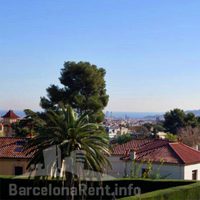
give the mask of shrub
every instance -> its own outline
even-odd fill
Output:
[[[85,182],[83,183],[88,185],[86,186],[91,186],[94,188],[101,186],[105,189],[108,185],[110,189],[110,194],[111,194],[116,191],[116,184],[119,188],[123,187],[124,188],[128,188],[130,184],[132,184],[134,188],[136,188],[134,187],[140,188],[142,194],[145,193],[167,188],[191,184],[195,182],[191,181],[187,181],[167,180],[160,180],[140,179],[117,179],[115,180],[99,182],[97,181],[91,181]],[[57,199],[62,200],[66,199],[70,196],[52,196],[54,195],[48,196],[15,196],[12,198],[10,198],[8,188],[9,188],[9,184],[16,184],[18,188],[23,187],[27,188],[37,187],[41,188],[45,186],[47,187],[51,184],[53,188],[62,187],[62,181],[53,180],[47,181],[41,181],[43,180],[38,181],[26,179],[0,178],[0,199],[8,200],[13,199],[18,200],[16,199],[23,200],[29,199],[34,200],[40,199],[47,200],[53,200]],[[88,196],[84,199],[109,200],[113,199],[113,196],[99,195],[95,196]],[[115,196],[117,199],[120,198],[127,196],[128,195],[123,193]],[[82,196],[75,196],[76,200],[80,199],[83,200]],[[190,192],[196,193],[196,189],[192,190],[189,188]],[[131,195],[134,195],[134,191],[132,189],[131,191]],[[127,200],[130,200],[134,197],[127,197]],[[156,191],[156,194],[160,194],[160,191]],[[77,188],[77,184],[75,183],[75,187]],[[175,198],[168,198],[171,199],[177,199]],[[200,187],[199,185],[198,190]]]
[[[133,196],[121,198],[120,200],[163,200],[167,199],[171,200],[196,200],[200,199],[200,183],[198,182],[199,183],[194,183],[189,185],[183,186],[174,187],[166,189],[159,190],[140,195],[141,196]]]

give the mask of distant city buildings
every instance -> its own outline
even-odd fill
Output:
[[[126,115],[125,119],[119,119],[108,117],[106,117],[104,123],[105,127],[110,139],[116,138],[117,137],[121,135],[128,134],[132,134],[136,136],[136,137],[138,136],[147,132],[151,135],[151,132],[147,130],[145,132],[144,129],[143,125],[148,123],[149,124],[155,124],[156,122],[156,120],[143,119],[136,119],[128,118]]]

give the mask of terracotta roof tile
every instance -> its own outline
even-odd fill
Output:
[[[22,151],[25,144],[27,140],[27,139],[20,138],[6,137],[0,137],[0,159],[3,158],[31,158],[31,155],[27,156],[26,154],[27,153]]]
[[[200,161],[200,151],[198,151],[182,143],[171,143],[169,144],[170,146],[183,162],[185,164],[199,163]]]
[[[182,160],[178,157],[174,151],[170,148],[168,144],[165,144],[165,145],[154,147],[156,148],[151,148],[147,150],[141,151],[137,153],[136,154],[136,160],[141,161],[149,161],[149,160],[153,162],[161,162],[175,164],[183,164]]]
[[[134,150],[136,153],[136,160],[141,161],[147,161],[149,160],[153,162],[161,162],[175,164],[189,164],[200,163],[200,151],[198,151],[182,143],[173,143],[166,140],[158,139],[154,139],[152,140],[132,140],[132,141],[122,145],[118,145],[113,148],[113,155],[122,155],[122,159],[126,160],[130,159],[130,150]]]
[[[137,139],[139,140],[132,140],[126,143],[121,145],[117,145],[113,147],[113,151],[112,155],[124,155],[127,150],[132,150],[137,151],[143,147],[148,144],[153,140],[151,139],[142,139],[144,140],[140,139],[141,140]]]
[[[12,110],[9,110],[6,114],[1,117],[3,118],[16,119],[21,118],[19,116],[15,114]]]

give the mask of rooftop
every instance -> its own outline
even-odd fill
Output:
[[[3,158],[22,158],[27,159],[31,157],[30,155],[28,156],[25,154],[27,153],[23,151],[23,147],[25,144],[27,140],[27,139],[22,138],[4,137],[0,137],[0,159]]]
[[[1,117],[5,119],[6,118],[12,119],[16,119],[21,118],[19,116],[14,113],[14,111],[10,110],[6,113],[6,114]]]
[[[118,145],[113,148],[113,154],[111,155],[117,155],[122,156],[122,159],[127,160],[131,159],[130,158],[130,151],[133,150],[136,152],[136,156],[135,160],[140,161],[144,161],[161,162],[173,164],[184,164],[186,165],[191,164],[200,163],[200,151],[198,151],[180,142],[171,142],[166,140],[158,139],[152,139],[150,140],[133,140],[129,142],[122,145]]]

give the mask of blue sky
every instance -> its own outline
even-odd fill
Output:
[[[200,109],[200,25],[200,0],[170,0],[166,1],[156,0],[67,0],[17,0],[0,0],[0,72],[1,76],[0,93],[0,109],[18,109],[30,108],[36,110],[40,109],[39,104],[40,97],[46,95],[45,89],[52,83],[59,84],[58,77],[64,61],[88,61],[106,69],[107,73],[106,77],[108,93],[110,97],[109,106],[105,109],[112,111],[161,112],[178,107],[184,109]]]

